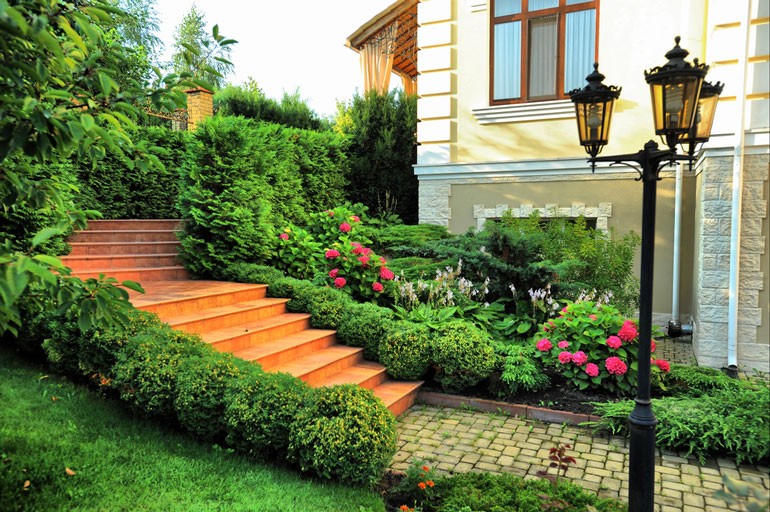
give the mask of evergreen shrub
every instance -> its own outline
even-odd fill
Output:
[[[291,426],[289,452],[290,458],[298,463],[303,471],[310,470],[325,478],[336,478],[339,482],[352,485],[370,485],[376,481],[390,462],[397,449],[396,441],[395,418],[378,398],[369,390],[353,384],[318,388],[313,390],[311,404],[299,410]]]
[[[353,303],[347,308],[337,329],[337,336],[340,342],[353,347],[363,347],[365,360],[378,361],[379,348],[388,334],[395,329],[392,309],[381,307],[371,303]]]
[[[432,353],[433,364],[436,369],[435,380],[440,383],[443,389],[448,392],[454,392],[474,386],[487,377],[494,371],[497,365],[497,355],[493,346],[492,339],[488,333],[470,323],[462,321],[454,321],[441,326],[434,332],[432,344],[433,348]]]
[[[398,380],[418,380],[426,373],[431,364],[431,344],[432,338],[430,329],[426,325],[407,322],[399,322],[393,326],[393,330],[387,334],[384,340],[379,347],[379,361],[386,367],[389,374]]]

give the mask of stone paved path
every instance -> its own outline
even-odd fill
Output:
[[[656,350],[655,354],[657,358],[663,359],[671,363],[683,364],[684,365],[696,364],[692,348],[691,337],[682,337],[680,338],[664,338],[656,340]]]
[[[626,438],[594,436],[590,430],[582,427],[545,423],[501,415],[417,404],[401,416],[398,423],[399,449],[393,460],[392,469],[405,471],[413,458],[427,462],[442,473],[490,472],[495,473],[507,472],[530,478],[536,478],[535,473],[548,465],[549,449],[559,442],[571,444],[574,448],[567,453],[577,458],[577,464],[567,472],[567,477],[576,483],[605,497],[627,499],[628,448]],[[695,458],[686,458],[677,453],[657,450],[656,473],[656,512],[720,512],[729,510],[723,501],[711,497],[715,491],[722,488],[722,474],[758,484],[770,493],[770,468],[750,465],[736,466],[734,460],[718,458],[701,465]]]

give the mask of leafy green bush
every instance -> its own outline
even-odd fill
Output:
[[[271,266],[261,265],[250,263],[241,262],[232,265],[223,270],[223,276],[225,279],[239,282],[257,284],[269,284],[283,278],[285,274]]]
[[[282,229],[279,233],[273,234],[273,240],[274,248],[271,252],[271,265],[285,273],[286,275],[300,279],[312,279],[321,263],[321,244],[306,230],[290,224]]]
[[[535,350],[531,346],[521,345],[505,345],[497,343],[496,350],[500,356],[501,366],[501,373],[500,380],[507,388],[500,394],[504,396],[512,396],[522,391],[527,392],[532,392],[545,389],[550,385],[550,381],[535,355]]]
[[[348,242],[352,240],[364,244],[369,244],[370,240],[361,234],[363,226],[360,216],[355,214],[353,210],[347,206],[338,206],[334,208],[311,214],[308,224],[307,229],[320,244],[322,249],[326,250],[331,249],[334,244],[340,242],[344,239]]]
[[[268,373],[247,381],[242,381],[232,396],[224,414],[227,442],[239,450],[263,458],[277,457],[285,458],[287,453],[290,429],[298,412],[305,406],[312,390],[302,381],[286,373]]]
[[[418,225],[396,225],[384,227],[378,230],[372,246],[374,250],[385,253],[396,252],[398,248],[402,246],[419,247],[435,241],[451,238],[453,236],[447,231],[447,227],[429,224],[420,224]]]
[[[388,261],[388,267],[398,276],[400,280],[413,281],[421,279],[431,279],[436,276],[437,271],[442,271],[445,267],[457,265],[457,261],[449,259],[441,260],[437,260],[433,258],[427,258],[412,256],[409,257],[397,258]]]
[[[338,104],[338,113],[336,129],[348,135],[350,142],[349,151],[351,167],[349,192],[351,201],[364,203],[375,214],[397,213],[406,223],[417,223],[417,182],[412,166],[416,161],[416,96],[406,96],[403,92],[393,91],[383,95],[372,91],[363,95],[356,95],[349,104]]]
[[[345,294],[335,289],[323,287],[319,288],[313,288],[312,296],[309,300],[307,306],[307,312],[311,314],[311,324],[314,328],[327,329],[337,329],[340,325],[346,315],[347,310],[353,306],[354,302]]]
[[[364,348],[364,357],[369,360],[378,361],[379,346],[384,340],[388,333],[393,331],[394,323],[392,310],[369,303],[360,304],[354,303],[347,308],[337,329],[337,336],[340,341],[348,346]]]
[[[353,485],[368,485],[377,480],[390,462],[397,449],[396,441],[395,418],[385,407],[381,400],[373,395],[371,391],[352,384],[314,389],[312,403],[298,412],[291,426],[289,450],[290,458],[298,463],[303,471],[311,470],[320,476]]]
[[[364,247],[359,242],[352,242],[347,238],[343,237],[332,245],[330,249],[325,251],[326,268],[328,272],[325,280],[329,285],[339,289],[357,299],[375,301],[390,296],[395,287],[394,282],[395,274],[387,268],[385,259],[375,254],[370,248]]]
[[[668,397],[652,400],[653,411],[658,420],[656,443],[660,448],[694,454],[705,464],[706,457],[728,453],[735,456],[737,464],[743,461],[755,462],[765,459],[770,455],[770,390],[765,383],[754,382],[734,389],[714,389],[709,394],[684,398]],[[634,406],[633,400],[592,404],[601,419],[591,424],[598,429],[604,429],[614,433],[627,433],[627,419]]]
[[[436,371],[435,380],[440,383],[445,391],[454,392],[473,386],[489,376],[494,370],[497,365],[497,357],[489,334],[469,323],[461,321],[454,321],[440,327],[434,334],[432,344],[432,358]]]
[[[180,189],[179,184],[181,171],[188,166],[191,155],[191,135],[185,131],[175,131],[164,127],[155,126],[151,127],[139,127],[131,135],[133,142],[151,148],[158,159],[158,166],[134,166],[132,161],[126,161],[118,155],[108,154],[97,163],[89,160],[72,160],[70,164],[77,176],[79,191],[76,201],[80,208],[98,210],[106,219],[140,219],[179,218],[177,203]]]
[[[214,352],[203,356],[186,358],[181,365],[176,376],[174,407],[178,420],[183,427],[206,441],[221,437],[225,430],[225,409],[230,401],[232,390],[242,380],[253,381],[264,377],[260,367],[236,357],[229,353]]]
[[[432,339],[430,330],[427,326],[405,322],[399,322],[393,326],[392,330],[387,334],[379,347],[379,360],[387,369],[388,373],[396,379],[407,380],[418,380],[426,373],[431,363],[431,343]]]
[[[737,388],[741,385],[739,381],[731,378],[721,371],[717,369],[705,367],[671,364],[669,373],[664,375],[660,380],[665,387],[664,393],[674,395],[685,395],[698,396],[709,393],[715,390],[722,389],[728,390]]]
[[[211,354],[213,349],[203,342],[199,336],[177,331],[164,326],[151,328],[130,340],[119,353],[114,368],[114,385],[120,392],[121,398],[135,409],[145,414],[174,419],[174,402],[177,392],[177,381],[179,372],[189,357],[204,357]]]

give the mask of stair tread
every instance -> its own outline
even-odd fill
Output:
[[[70,255],[60,257],[61,261],[74,260],[104,259],[123,259],[147,257],[166,257],[177,256],[178,252],[172,252],[170,253],[148,253],[126,254],[98,254]]]
[[[270,328],[279,325],[310,318],[311,315],[302,313],[285,313],[278,315],[242,324],[238,326],[214,330],[202,334],[202,339],[208,343],[216,343],[246,333]]]
[[[135,307],[140,309],[151,305],[168,304],[190,300],[203,299],[210,297],[240,292],[248,290],[265,289],[268,285],[262,284],[235,283],[219,281],[205,281],[191,280],[189,281],[158,281],[144,286],[145,294],[131,293],[131,300]]]
[[[123,245],[130,246],[137,245],[160,244],[170,244],[181,245],[181,242],[178,240],[165,240],[161,241],[125,241],[103,242],[67,242],[72,246],[100,246]]]
[[[423,383],[423,381],[398,381],[388,380],[373,389],[374,395],[382,399],[386,406],[388,407],[405,396],[417,390]]]
[[[233,352],[233,354],[244,359],[251,360],[255,360],[296,347],[313,340],[336,334],[335,330],[307,329],[302,331],[278,338],[271,341]]]
[[[351,383],[358,384],[370,378],[386,371],[385,367],[381,364],[369,361],[362,361],[322,380],[317,383],[317,387],[328,386]]]
[[[229,305],[209,308],[191,313],[165,318],[164,321],[171,325],[175,325],[193,321],[198,321],[222,316],[233,313],[237,313],[285,303],[290,299],[274,298],[262,298],[249,301],[244,301]]]
[[[102,273],[108,275],[114,272],[143,272],[155,270],[175,270],[184,269],[184,267],[180,265],[176,265],[174,266],[164,266],[142,267],[121,267],[117,268],[95,269],[86,269],[75,272],[75,274],[88,273]]]
[[[349,347],[344,345],[334,345],[299,358],[291,362],[278,365],[270,368],[270,372],[285,372],[295,376],[299,376],[304,375],[336,361],[362,352],[362,348]]]
[[[143,233],[147,232],[158,233],[162,232],[165,233],[176,233],[180,231],[177,229],[87,229],[85,230],[77,230],[72,234],[89,233],[95,233],[99,234],[106,233]]]

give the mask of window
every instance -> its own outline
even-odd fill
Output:
[[[490,0],[491,22],[491,50],[490,97],[492,105],[530,101],[565,99],[570,90],[582,87],[585,77],[591,72],[593,63],[596,59],[597,13],[599,0]]]

